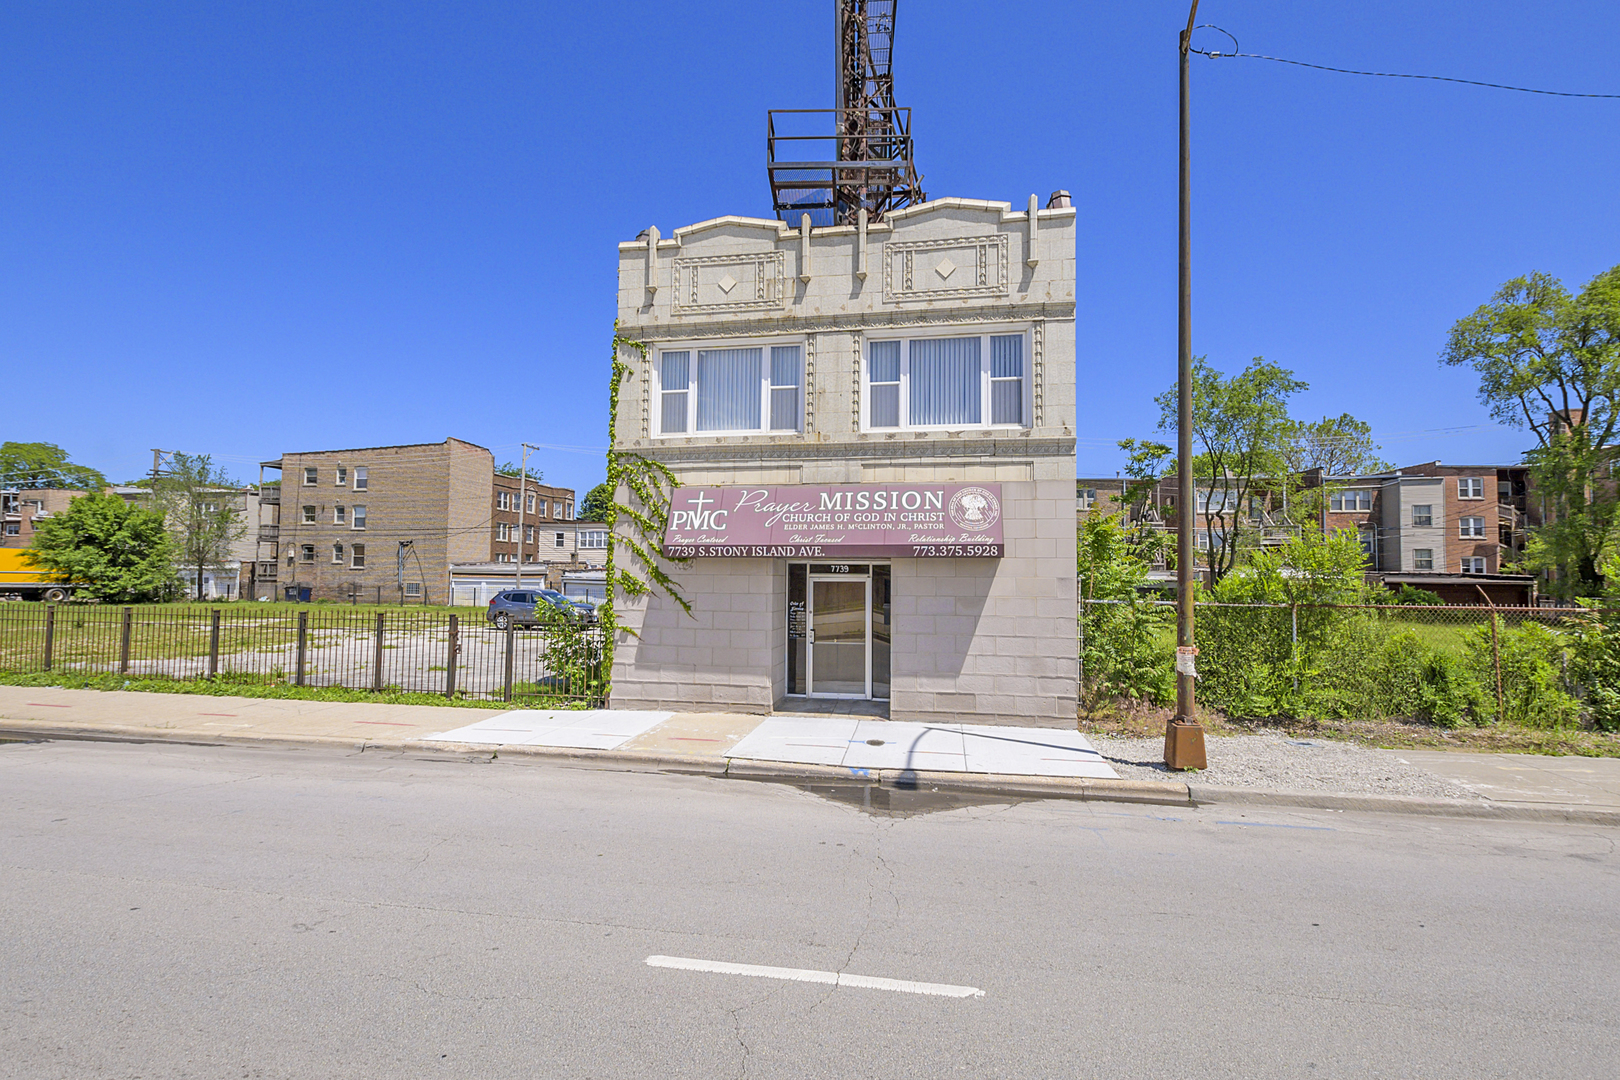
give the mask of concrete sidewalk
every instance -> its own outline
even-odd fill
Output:
[[[325,745],[384,750],[516,754],[595,762],[603,765],[790,782],[860,782],[1001,794],[1010,798],[1063,797],[1186,805],[1208,803],[1291,806],[1620,825],[1620,759],[1382,750],[1475,792],[1475,800],[1426,799],[1344,792],[1302,792],[1214,786],[1180,779],[1159,781],[1107,779],[1100,775],[1042,775],[1029,765],[1024,772],[969,771],[971,763],[948,770],[913,767],[863,747],[892,741],[867,737],[917,726],[862,719],[859,742],[872,764],[846,764],[848,753],[834,758],[753,751],[744,742],[777,722],[802,723],[804,714],[773,717],[720,713],[657,714],[659,720],[626,726],[627,714],[595,713],[614,737],[597,743],[575,739],[571,745],[507,742],[499,735],[477,743],[442,738],[467,729],[509,724],[507,710],[0,686],[0,735]],[[556,715],[583,727],[592,727],[584,713]],[[1220,738],[1210,739],[1211,757],[1220,754]],[[854,725],[855,717],[822,718]],[[736,748],[761,757],[732,756]]]

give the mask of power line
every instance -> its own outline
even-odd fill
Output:
[[[1232,40],[1234,48],[1231,52],[1193,49],[1189,50],[1209,58],[1253,58],[1331,72],[1364,76],[1442,81],[1475,86],[1544,95],[1580,98],[1620,99],[1620,94],[1581,93],[1522,87],[1462,78],[1422,74],[1377,72],[1342,68],[1259,54],[1240,52],[1236,37],[1214,24],[1201,24],[1198,28],[1212,29]]]

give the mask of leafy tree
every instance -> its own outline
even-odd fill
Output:
[[[1533,432],[1538,445],[1525,455],[1537,487],[1548,495],[1556,517],[1535,536],[1521,565],[1530,570],[1556,569],[1553,590],[1561,596],[1595,595],[1603,590],[1598,564],[1617,521],[1616,492],[1609,480],[1620,416],[1620,269],[1619,265],[1595,277],[1574,296],[1557,279],[1539,272],[1510,280],[1488,302],[1453,326],[1440,359],[1445,366],[1470,366],[1479,378],[1479,397],[1498,421]]]
[[[1213,581],[1218,581],[1234,567],[1247,534],[1259,528],[1250,522],[1248,508],[1266,480],[1285,474],[1291,425],[1286,406],[1290,396],[1308,387],[1291,372],[1257,356],[1244,371],[1228,379],[1199,356],[1193,367],[1192,435],[1194,446],[1194,481],[1204,488],[1198,507],[1177,507],[1177,513],[1201,513],[1209,542],[1208,563]],[[1155,398],[1162,411],[1158,430],[1174,432],[1177,426],[1177,390],[1173,388]]]
[[[605,522],[614,500],[614,492],[606,481],[596,485],[588,491],[579,507],[578,515],[579,519],[588,522]]]
[[[1128,456],[1124,472],[1132,480],[1126,487],[1125,503],[1134,510],[1140,511],[1164,477],[1174,469],[1175,451],[1167,445],[1153,441],[1128,438],[1116,443]]]
[[[205,568],[221,566],[230,560],[232,544],[246,534],[247,524],[234,503],[240,487],[223,469],[214,466],[209,455],[193,455],[177,452],[172,457],[170,466],[157,477],[153,498],[177,544],[178,560],[192,574],[198,600],[202,600],[202,579]]]
[[[38,523],[32,549],[33,561],[62,580],[75,583],[79,593],[105,602],[132,603],[167,599],[175,589],[175,547],[160,513],[128,504],[119,496],[94,493],[74,500],[66,510]]]
[[[507,462],[496,467],[494,471],[499,475],[515,477],[521,477],[526,474],[528,480],[535,483],[543,483],[543,472],[532,467],[525,469],[517,463]]]
[[[80,490],[99,493],[108,485],[105,477],[95,469],[71,463],[66,452],[54,444],[41,442],[25,443],[8,441],[0,444],[0,485],[28,489],[57,488]]]
[[[1345,412],[1337,417],[1326,417],[1316,422],[1290,421],[1283,451],[1289,473],[1296,474],[1320,468],[1325,476],[1353,476],[1383,471],[1392,467],[1377,455],[1379,448],[1372,438],[1370,425]]]

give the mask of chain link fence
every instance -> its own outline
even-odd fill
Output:
[[[1235,719],[1310,717],[1326,719],[1389,719],[1451,725],[1505,721],[1539,727],[1575,725],[1620,726],[1620,609],[1427,605],[1237,604],[1209,602],[1195,604],[1199,699]],[[1083,690],[1089,707],[1120,698],[1167,704],[1174,696],[1175,602],[1149,599],[1098,601],[1081,598],[1079,649]]]
[[[70,604],[0,604],[0,670],[18,674],[66,672],[180,680],[208,679],[235,683],[418,692],[461,698],[560,706],[600,705],[603,682],[603,629],[558,624],[500,630],[478,619],[442,612],[359,612],[333,608],[261,611],[245,607],[122,607]]]

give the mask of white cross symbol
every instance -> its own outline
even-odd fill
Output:
[[[696,498],[688,499],[688,506],[696,508],[700,513],[702,506],[714,502],[715,500],[709,499],[700,492]]]

